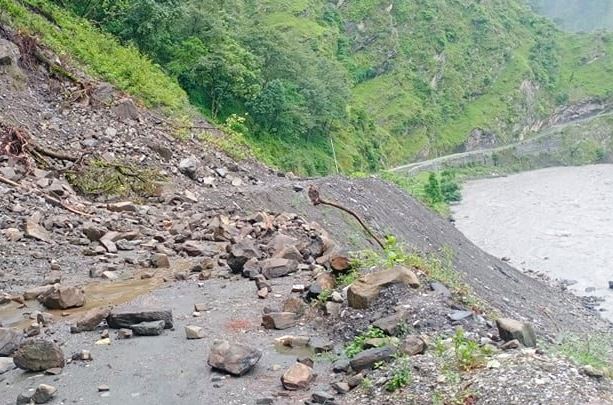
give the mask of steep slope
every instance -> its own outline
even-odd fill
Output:
[[[226,122],[253,145],[260,157],[285,169],[312,174],[339,169],[343,171],[371,171],[422,158],[437,156],[461,149],[469,137],[478,138],[482,133],[499,144],[531,135],[534,123],[545,118],[559,105],[576,103],[592,97],[610,97],[613,86],[610,80],[613,45],[609,35],[574,35],[563,33],[518,0],[470,1],[449,0],[388,1],[366,0],[330,2],[321,0],[269,0],[262,2],[230,0],[219,3],[152,1],[124,2],[111,7],[105,3],[57,2],[88,18],[126,42],[134,43],[178,79],[196,105],[220,123]],[[27,0],[39,8],[48,9],[47,1]]]

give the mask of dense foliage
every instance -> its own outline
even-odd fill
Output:
[[[359,0],[332,2],[324,0],[219,0],[208,2],[192,0],[54,0],[58,5],[89,20],[124,43],[135,46],[157,63],[186,90],[193,103],[221,125],[241,117],[245,120],[239,133],[263,158],[283,168],[307,174],[326,173],[338,168],[346,172],[371,171],[421,157],[440,155],[460,148],[473,128],[488,128],[506,142],[523,135],[532,122],[547,116],[557,105],[594,96],[611,96],[613,83],[608,79],[612,65],[613,43],[608,35],[574,36],[558,31],[550,22],[537,16],[519,0],[426,0],[404,1]],[[48,5],[46,0],[24,0],[40,7]]]

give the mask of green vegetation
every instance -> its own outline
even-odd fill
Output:
[[[82,1],[72,0],[0,0],[3,18],[37,35],[62,55],[71,55],[91,72],[140,97],[148,105],[165,107],[172,111],[184,111],[187,99],[177,83],[188,93],[190,101],[219,125],[241,118],[228,139],[206,138],[225,150],[235,152],[234,143],[250,146],[261,159],[297,173],[371,172],[422,157],[439,155],[458,149],[475,127],[494,132],[504,141],[513,141],[523,127],[551,113],[556,106],[593,97],[611,97],[613,84],[609,79],[613,63],[613,42],[609,34],[578,35],[563,33],[517,0],[474,1],[424,0],[392,3],[372,0],[333,3],[322,0],[226,0],[222,2],[163,0]],[[137,52],[137,48],[160,67],[156,67]]]
[[[408,385],[411,381],[412,375],[409,360],[405,355],[401,357],[397,357],[394,363],[394,369],[392,377],[387,382],[385,387],[388,392],[393,392]]]
[[[108,81],[138,98],[149,107],[160,107],[177,116],[189,114],[191,110],[186,94],[176,81],[167,76],[163,70],[156,66],[133,46],[123,46],[111,35],[95,28],[92,24],[42,0],[17,1],[13,0],[0,0],[0,22],[7,22],[25,32],[38,37],[64,60],[70,60],[77,63],[91,75]]]
[[[456,361],[459,369],[466,371],[476,368],[484,366],[486,358],[491,355],[491,351],[486,346],[482,346],[475,341],[466,337],[463,328],[458,328],[452,339],[454,351]]]
[[[370,326],[366,331],[357,336],[350,342],[346,345],[344,350],[345,354],[348,358],[352,358],[364,350],[364,346],[365,342],[369,339],[376,338],[385,338],[386,336],[384,332],[380,329],[373,326]]]
[[[609,334],[603,333],[601,334],[586,335],[568,334],[562,335],[557,345],[552,347],[553,351],[559,353],[581,365],[587,366],[591,366],[609,373],[613,378],[613,343],[610,338]]]

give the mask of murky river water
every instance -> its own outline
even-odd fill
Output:
[[[613,289],[609,289],[608,281],[613,281],[613,165],[592,165],[594,166],[553,168],[527,172],[506,177],[473,181],[463,185],[463,202],[452,209],[457,228],[481,248],[497,257],[509,257],[514,267],[539,271],[559,280],[571,280],[577,282],[568,289],[579,295],[592,295],[606,298],[601,307],[603,316],[613,322]]]

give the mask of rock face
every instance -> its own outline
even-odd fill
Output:
[[[19,346],[22,340],[22,334],[18,333],[16,330],[8,328],[0,328],[0,356],[10,356]]]
[[[63,368],[65,363],[64,355],[59,345],[53,342],[45,340],[32,340],[22,343],[15,353],[13,359],[16,366],[22,369],[32,371],[41,371],[53,368]]]
[[[262,273],[267,279],[277,278],[285,276],[296,271],[298,266],[298,262],[289,259],[279,258],[272,258],[261,261],[261,265]]]
[[[536,335],[531,325],[531,324],[507,318],[501,318],[496,320],[496,322],[499,332],[500,337],[506,342],[516,339],[527,347],[536,347]]]
[[[130,328],[134,333],[135,335],[142,336],[157,336],[161,334],[165,326],[165,320],[159,320],[157,321],[142,322],[137,324],[131,325]]]
[[[392,358],[394,354],[394,350],[390,347],[382,347],[380,348],[374,348],[363,351],[355,356],[350,362],[351,368],[356,371],[360,371],[366,369],[372,368],[373,364],[383,361],[388,361]]]
[[[65,287],[56,285],[49,291],[39,298],[42,304],[49,309],[65,309],[84,306],[85,302],[85,293],[81,288],[75,287]]]
[[[263,315],[262,320],[262,326],[267,329],[275,329],[282,330],[290,328],[296,325],[296,314],[291,312],[274,312]]]
[[[110,315],[107,318],[107,322],[110,327],[116,329],[129,328],[133,325],[143,322],[147,322],[163,320],[165,329],[169,329],[173,327],[173,318],[171,310],[163,309],[138,309],[136,310],[124,310],[112,311]]]
[[[254,349],[244,345],[231,343],[227,341],[222,341],[218,340],[213,343],[207,362],[211,367],[231,374],[237,376],[242,376],[254,367],[263,354],[260,350]]]
[[[417,289],[420,285],[418,278],[411,270],[403,266],[397,266],[391,269],[374,272],[361,277],[350,286],[347,292],[348,305],[356,309],[366,309],[378,296],[381,290],[386,287],[395,284],[403,284]]]
[[[83,315],[77,322],[76,326],[70,329],[72,333],[77,333],[85,331],[91,331],[95,330],[98,325],[110,314],[110,308],[99,308],[90,311]]]
[[[313,380],[314,376],[313,369],[310,367],[302,363],[295,363],[285,372],[281,378],[281,381],[284,388],[288,390],[292,390],[306,389]]]

